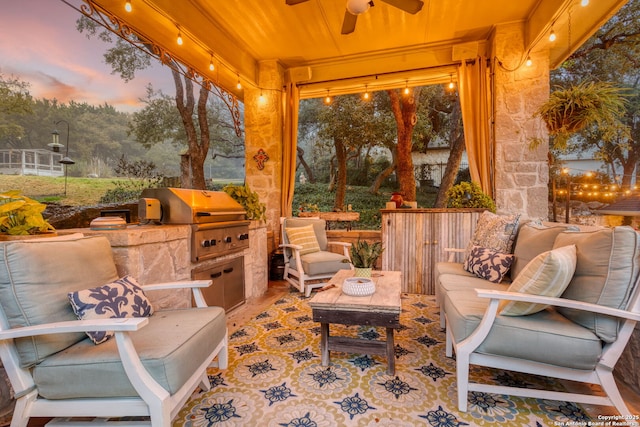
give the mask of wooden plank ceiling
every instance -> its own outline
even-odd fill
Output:
[[[303,96],[320,96],[330,89],[335,93],[354,91],[368,83],[373,91],[376,85],[399,85],[449,81],[459,59],[487,51],[492,31],[498,24],[523,23],[526,35],[524,52],[550,49],[550,63],[555,68],[624,4],[627,0],[591,0],[587,6],[581,6],[581,0],[425,0],[421,12],[409,14],[381,0],[374,0],[374,6],[358,17],[355,32],[341,35],[346,0],[308,0],[295,5],[288,5],[282,0],[131,0],[132,12],[125,12],[125,0],[62,0],[79,8],[87,3],[120,20],[135,32],[153,41],[180,60],[242,99],[244,91],[236,89],[238,79],[246,86],[258,88],[257,72],[260,61],[277,61],[294,79],[303,85]],[[549,46],[548,35],[552,28],[559,38]],[[175,44],[179,32],[185,41],[181,47]],[[216,69],[212,72],[208,70],[212,58]]]

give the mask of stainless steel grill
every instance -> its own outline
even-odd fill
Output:
[[[225,255],[234,252],[243,250],[249,247],[249,220],[246,220],[246,212],[241,205],[225,192],[162,187],[143,190],[141,203],[149,203],[150,198],[156,200],[160,203],[161,212],[160,221],[166,224],[191,224],[192,229],[191,242],[191,262],[196,262]]]
[[[246,212],[241,205],[225,192],[164,187],[143,190],[142,197],[160,200],[162,211],[161,222],[169,224],[197,224],[245,220]]]

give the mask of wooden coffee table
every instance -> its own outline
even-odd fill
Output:
[[[328,366],[330,359],[329,351],[340,351],[350,353],[379,354],[386,355],[388,364],[387,373],[391,375],[395,375],[394,330],[400,327],[401,298],[401,272],[393,271],[374,271],[372,278],[376,284],[376,290],[373,295],[361,297],[348,296],[342,293],[342,284],[345,279],[353,276],[353,270],[341,270],[332,277],[327,286],[335,285],[323,291],[317,292],[309,302],[312,309],[313,320],[321,323],[321,354],[322,366]],[[331,323],[350,325],[377,326],[386,327],[386,341],[370,340],[348,337],[330,336],[329,327]]]

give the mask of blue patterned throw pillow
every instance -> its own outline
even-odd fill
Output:
[[[463,269],[474,274],[478,277],[496,283],[501,282],[504,276],[509,270],[514,260],[514,255],[500,252],[493,249],[477,246],[473,246],[468,257],[464,260]]]
[[[111,283],[98,287],[69,293],[68,296],[73,309],[77,317],[82,320],[136,317],[147,317],[153,315],[153,308],[144,292],[135,279],[130,276],[126,276]],[[95,331],[86,333],[96,345],[106,341],[115,334],[110,331]]]

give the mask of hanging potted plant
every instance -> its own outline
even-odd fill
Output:
[[[550,136],[554,137],[554,147],[564,149],[570,136],[596,123],[602,129],[610,129],[624,115],[626,103],[623,90],[607,82],[582,82],[576,85],[566,88],[558,88],[550,94],[549,100],[539,107],[534,116],[542,119],[546,126]],[[535,138],[532,142],[532,148],[536,147],[541,141]]]
[[[19,238],[28,238],[34,235],[55,235],[55,229],[43,218],[42,213],[46,208],[46,205],[23,195],[16,190],[0,193],[0,236],[7,240],[7,236],[21,236]]]
[[[351,262],[354,268],[354,276],[359,277],[371,277],[372,270],[379,257],[380,257],[384,250],[381,242],[376,242],[370,243],[364,240],[357,239],[359,240],[350,247]]]

